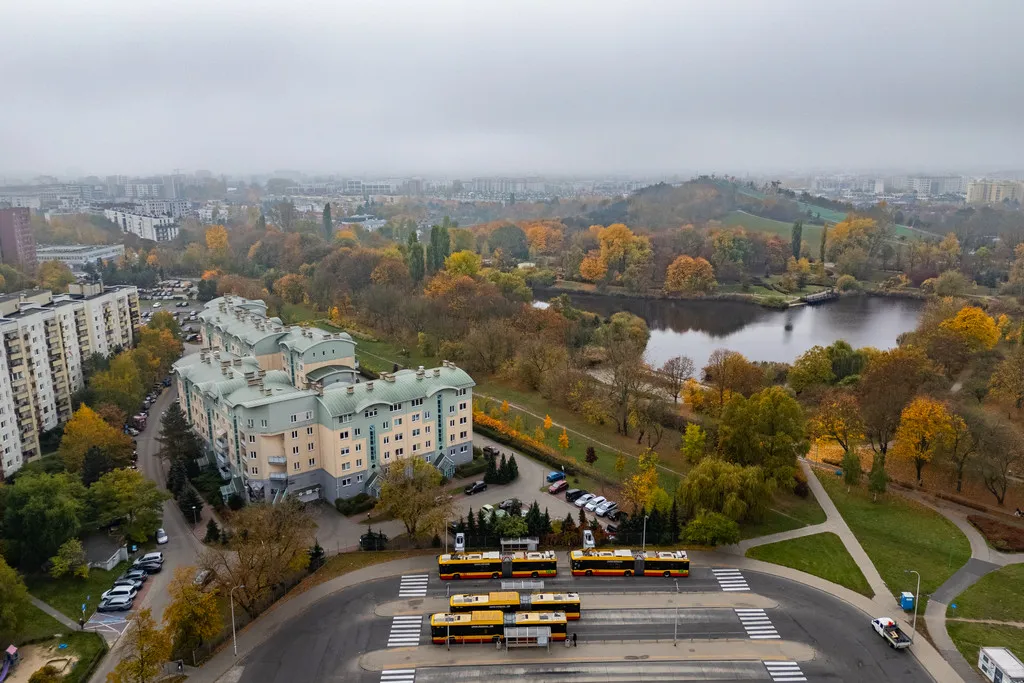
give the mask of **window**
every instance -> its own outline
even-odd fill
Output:
[[[299,448],[297,445],[292,447],[292,453],[296,455],[299,453]]]
[[[397,448],[395,452],[396,457],[404,454],[404,449],[402,448]]]
[[[297,414],[293,414],[291,415],[290,416],[290,423],[294,423],[298,421],[298,416]]]
[[[412,452],[416,452],[419,450],[420,444],[416,443],[418,444],[413,444],[412,448]]]
[[[456,420],[453,419],[449,420],[449,427],[455,428],[455,421]]]
[[[307,444],[307,451],[313,451],[315,448],[315,443],[310,442],[310,443]]]
[[[298,438],[298,431],[296,430],[292,430],[291,433],[291,438],[294,439]]]
[[[389,451],[385,451],[383,455],[383,459],[385,460],[389,460],[391,456],[391,452]]]
[[[310,458],[308,461],[308,465],[311,467],[315,466],[315,460],[314,458]]]
[[[340,454],[343,456],[349,455],[350,451],[351,450],[347,447],[342,447],[341,450]]]
[[[449,443],[454,442],[455,438],[455,436],[454,434],[450,434],[449,437]]]
[[[390,411],[395,412],[393,411],[398,411],[402,409],[402,404],[400,403],[396,403],[398,404],[392,404],[390,407]]]
[[[294,463],[293,461],[293,470],[295,471],[299,470],[301,465],[299,461],[295,461]]]
[[[461,439],[463,439],[467,438],[468,432],[466,431],[461,431],[459,437]]]
[[[459,410],[465,410],[467,407],[467,402],[461,402],[459,405]]]
[[[357,476],[356,474],[356,482],[359,483],[363,481],[363,476],[362,474],[358,474]]]
[[[247,427],[251,428],[254,427],[254,420],[252,419],[247,419]]]
[[[306,411],[304,415],[304,420],[308,420],[312,419],[313,414],[312,411]]]
[[[460,448],[460,452],[463,453],[467,452],[468,446],[469,445],[462,445]]]
[[[342,439],[348,439],[349,437],[349,432],[348,430],[344,430],[339,433],[339,438]]]
[[[467,395],[468,390],[464,388],[463,389],[459,389],[456,393],[457,396],[463,396]]]
[[[416,413],[411,416],[411,421],[414,422],[418,422],[420,419],[420,413]]]
[[[257,457],[257,452],[255,451],[250,451],[249,454],[250,459],[256,459]]]
[[[423,419],[425,420],[430,419],[431,415],[430,411],[429,410],[425,410],[424,412],[423,410]]]
[[[362,467],[363,465],[363,460],[361,459],[356,459],[355,464],[356,467]]]
[[[248,442],[251,443],[255,443],[256,440],[254,435],[248,435]]]
[[[390,421],[386,420],[382,422],[382,430],[385,430],[390,429]]]
[[[306,431],[307,435],[313,435],[314,431],[314,429],[312,426],[308,426]]]
[[[356,452],[360,452],[362,449],[362,445],[361,443],[357,443],[355,446],[355,450]]]
[[[395,440],[396,442],[401,441],[403,440],[404,436],[402,433],[399,433],[395,435]]]
[[[339,424],[350,422],[354,418],[354,414],[350,413],[351,414],[345,414],[338,417]]]
[[[261,419],[261,427],[265,427],[264,428],[268,427],[268,421],[265,419]]]
[[[424,433],[427,434],[431,433],[431,427],[430,425],[426,425],[424,428]]]
[[[345,478],[341,480],[341,485],[344,486],[349,486],[351,483],[351,478]]]
[[[400,426],[402,423],[402,418],[400,417],[395,419],[395,424],[396,426]]]
[[[413,407],[421,406],[424,402],[424,398],[419,398],[417,399],[413,399],[409,404]]]
[[[384,445],[385,444],[389,444],[390,442],[390,436],[384,436],[382,441]]]
[[[252,466],[250,469],[250,473],[253,475],[258,475],[258,469],[256,466]]]
[[[377,413],[377,409],[375,407],[374,409],[366,410],[364,413],[364,418],[376,417]]]
[[[456,412],[456,407],[453,403],[453,405],[449,406],[449,413],[453,413]]]
[[[421,431],[419,428],[416,428],[412,430],[412,436],[415,437],[420,435]]]
[[[351,469],[351,463],[347,462],[343,462],[341,466],[341,470],[343,471],[347,471]]]
[[[464,416],[460,418],[459,423],[461,425],[463,425],[467,423],[467,419],[469,419],[465,416]]]
[[[354,428],[353,433],[354,436],[357,437],[361,435],[361,428],[356,427],[358,428]]]
[[[431,441],[429,440],[427,440],[424,445],[424,447],[429,449],[431,446]]]

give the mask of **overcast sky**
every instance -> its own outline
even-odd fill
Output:
[[[659,2],[586,0],[358,1],[245,0],[3,0],[0,18],[0,173],[39,172],[154,173],[203,168],[219,172],[260,173],[284,168],[369,175],[573,174],[731,172],[812,168],[954,170],[1024,168],[1024,0],[664,0]]]

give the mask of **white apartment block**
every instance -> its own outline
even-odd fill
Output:
[[[129,182],[124,185],[124,193],[125,197],[138,199],[147,198],[161,198],[163,194],[164,183],[146,182]]]
[[[189,201],[182,199],[142,199],[136,202],[136,204],[142,214],[156,216],[169,216],[176,219],[187,215],[191,209],[191,205]]]
[[[174,218],[167,216],[158,216],[148,215],[117,209],[106,209],[103,216],[119,225],[123,232],[132,233],[143,239],[161,242],[170,241],[176,238],[178,234],[178,228]]]
[[[347,333],[333,333],[315,328],[285,327],[278,318],[267,318],[265,302],[226,296],[209,302],[200,316],[205,348],[174,363],[180,406],[226,482],[221,491],[226,496],[236,493],[252,500],[277,501],[288,495],[302,500],[348,498],[363,492],[378,495],[382,471],[407,457],[421,457],[450,478],[458,465],[472,460],[472,378],[447,360],[442,367],[385,373],[377,380],[363,380],[358,373],[353,339]]]
[[[105,287],[99,284],[72,284],[68,294],[53,295],[49,290],[25,290],[0,297],[0,332],[3,342],[0,352],[0,469],[5,477],[16,471],[27,461],[39,456],[39,433],[53,428],[72,417],[71,395],[83,387],[82,363],[93,353],[106,355],[132,344],[140,318],[137,289],[129,286]]]
[[[39,210],[42,204],[41,199],[38,195],[0,195],[0,206],[5,204],[13,208],[28,208],[34,210]]]
[[[56,261],[61,261],[73,269],[80,269],[87,263],[97,263],[101,261],[116,261],[123,257],[125,249],[124,244],[115,244],[113,245],[38,245],[36,251],[37,262]]]

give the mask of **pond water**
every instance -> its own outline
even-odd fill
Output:
[[[750,360],[790,362],[815,345],[826,346],[839,339],[844,339],[854,347],[871,346],[882,349],[895,347],[898,336],[916,327],[925,304],[917,300],[861,296],[844,298],[823,304],[779,310],[733,301],[647,300],[573,293],[571,297],[574,306],[606,316],[624,310],[644,318],[652,332],[647,348],[647,361],[657,367],[673,356],[682,355],[690,357],[698,369],[703,368],[714,349],[723,348],[739,352]]]

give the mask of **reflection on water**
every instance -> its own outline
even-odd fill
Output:
[[[899,335],[916,327],[923,308],[923,301],[866,297],[850,297],[820,305],[778,310],[733,301],[681,301],[633,299],[575,294],[570,296],[574,306],[606,316],[624,310],[645,318],[652,332],[647,349],[647,360],[657,366],[675,355],[686,355],[693,359],[697,368],[703,367],[712,351],[720,347],[736,351],[753,360],[792,362],[796,357],[815,345],[828,345],[838,339],[846,339],[853,347],[872,346],[885,349],[895,346]]]

